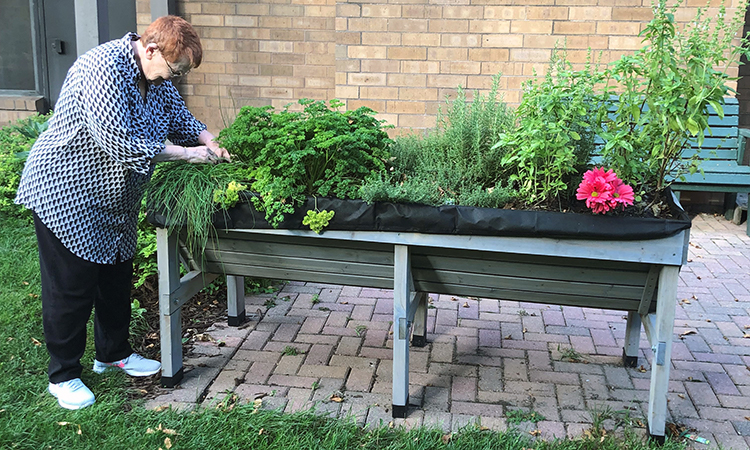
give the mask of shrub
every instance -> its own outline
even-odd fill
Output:
[[[341,198],[359,198],[359,189],[364,179],[384,172],[390,141],[382,123],[374,117],[375,112],[365,106],[353,111],[338,111],[344,104],[332,99],[329,109],[325,102],[303,99],[298,102],[304,109],[300,112],[292,112],[287,106],[281,113],[274,113],[272,107],[243,107],[232,125],[220,133],[220,141],[227,150],[250,168],[247,174],[251,190],[260,194],[252,199],[255,207],[265,212],[269,223],[275,226],[307,196],[335,196]]]
[[[499,74],[493,78],[491,89],[487,95],[476,92],[469,103],[465,90],[459,86],[454,101],[446,100],[446,111],[439,109],[437,126],[423,137],[409,135],[397,138],[392,147],[389,174],[367,180],[361,190],[362,198],[367,201],[386,201],[420,203],[430,205],[455,204],[496,207],[504,205],[512,196],[512,192],[502,186],[503,177],[500,163],[505,149],[492,147],[500,135],[511,127],[513,119],[512,113],[502,99],[498,99]]]
[[[27,209],[13,203],[18,187],[24,164],[29,150],[41,132],[45,130],[51,113],[47,115],[34,115],[8,126],[0,128],[0,212],[8,215],[31,220],[31,213]]]

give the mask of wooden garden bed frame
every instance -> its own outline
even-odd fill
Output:
[[[623,361],[627,366],[635,367],[642,323],[653,351],[649,402],[647,418],[650,436],[664,438],[677,286],[680,267],[687,261],[689,229],[667,238],[636,241],[607,241],[521,237],[469,236],[369,231],[325,231],[319,235],[309,231],[263,229],[221,230],[202,255],[191,256],[182,251],[176,234],[157,227],[161,330],[162,384],[175,386],[183,376],[181,332],[181,306],[220,274],[227,274],[229,323],[236,326],[245,321],[243,276],[390,289],[394,289],[393,336],[393,417],[406,417],[409,387],[409,345],[426,345],[427,293],[432,293],[628,311]],[[179,278],[179,259],[190,268],[189,274]]]

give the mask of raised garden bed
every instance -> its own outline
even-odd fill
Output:
[[[684,213],[674,220],[487,209],[343,202],[338,205],[336,219],[321,235],[294,225],[299,218],[290,217],[283,230],[268,228],[258,213],[247,204],[231,209],[203,254],[189,255],[179,243],[178,235],[158,227],[162,362],[162,382],[173,387],[183,376],[179,310],[186,300],[217,276],[227,275],[230,325],[237,325],[245,321],[243,276],[394,289],[393,417],[404,417],[408,414],[409,345],[426,345],[427,293],[445,294],[628,311],[624,365],[636,366],[641,322],[654,349],[648,415],[649,435],[664,438],[668,385],[678,273],[686,261],[690,222]],[[177,266],[181,255],[192,270],[180,279]],[[152,219],[159,227],[167,225],[156,215]]]

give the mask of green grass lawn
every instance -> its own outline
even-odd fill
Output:
[[[409,431],[384,427],[363,429],[350,422],[320,417],[310,413],[282,414],[272,411],[256,410],[252,404],[212,407],[189,412],[145,410],[139,402],[128,400],[128,385],[123,374],[97,375],[84,368],[83,381],[98,395],[95,405],[79,411],[67,411],[58,406],[55,399],[46,392],[48,359],[44,344],[41,321],[40,285],[34,228],[26,222],[0,215],[0,448],[7,449],[204,449],[414,449],[547,449],[551,450],[594,449],[605,450],[663,448],[668,450],[685,448],[682,444],[671,442],[662,447],[643,442],[634,432],[618,437],[608,436],[553,442],[531,441],[531,436],[518,432],[499,433],[468,427],[458,433],[447,435],[440,431],[421,428]],[[83,366],[88,368],[94,359],[91,346],[84,355]]]

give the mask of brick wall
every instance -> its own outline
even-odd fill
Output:
[[[26,96],[4,95],[0,95],[0,126],[11,124],[19,120],[33,115],[38,112],[44,112],[44,99],[40,96]]]
[[[272,105],[278,108],[302,98],[343,100],[349,109],[368,105],[401,131],[434,126],[437,108],[461,86],[471,89],[488,90],[492,76],[502,71],[501,88],[508,104],[519,103],[522,83],[535,73],[544,73],[555,44],[567,42],[568,58],[577,65],[584,62],[589,48],[602,53],[602,62],[609,62],[642,46],[637,35],[652,17],[649,0],[257,0],[252,2],[216,0],[177,0],[178,14],[189,20],[199,31],[205,48],[204,63],[187,77],[181,88],[190,109],[215,132],[225,126],[241,105]],[[676,13],[677,21],[689,21],[707,0],[688,0]],[[138,0],[140,26],[148,24],[147,1]],[[710,14],[716,14],[720,0],[712,0]],[[730,0],[733,8],[739,0]]]

